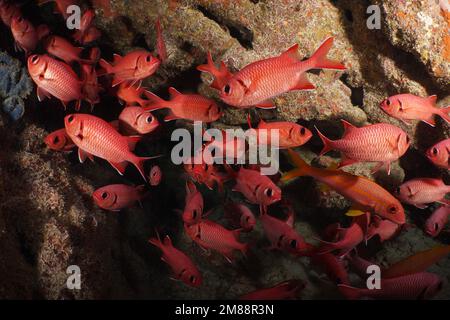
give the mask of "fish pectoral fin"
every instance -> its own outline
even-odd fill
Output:
[[[263,109],[272,109],[276,107],[272,101],[270,100],[266,100],[264,101],[263,101],[257,104],[255,104],[255,108],[256,107]]]
[[[123,175],[127,166],[127,162],[125,161],[116,163],[109,161],[108,161],[118,172],[121,175]]]
[[[295,85],[291,88],[290,87],[290,91],[299,90],[312,90],[316,88],[308,79],[306,75],[306,73],[302,73],[299,78],[299,79]]]
[[[50,98],[50,96],[51,96],[49,92],[48,92],[44,89],[40,87],[37,87],[37,96],[40,103],[42,101],[46,99],[44,98]]]
[[[428,206],[424,204],[414,204],[414,206],[420,209],[426,209]]]
[[[87,158],[88,158],[93,162],[94,160],[93,155],[85,151],[80,148],[78,150],[78,156],[80,163],[84,163],[86,159]]]
[[[114,87],[118,85],[119,85],[125,81],[125,80],[120,78],[120,77],[115,76],[112,81],[112,87]]]

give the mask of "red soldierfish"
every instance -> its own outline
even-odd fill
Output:
[[[240,297],[239,296],[239,300],[280,300],[297,299],[299,294],[305,287],[304,281],[299,280],[288,280],[269,288],[260,289],[246,294]]]
[[[138,157],[130,151],[140,138],[138,137],[126,137],[119,134],[115,128],[102,119],[92,115],[84,114],[72,114],[66,116],[64,120],[67,133],[72,140],[79,148],[78,155],[81,162],[85,161],[86,157],[92,158],[95,156],[107,160],[122,176],[126,168],[127,162],[131,162],[139,171],[145,181],[144,164],[145,161],[155,157]]]
[[[45,144],[51,149],[57,151],[69,151],[71,150],[76,146],[67,134],[65,128],[61,129],[57,130],[47,135],[44,139]]]
[[[170,109],[170,113],[165,117],[164,121],[169,121],[179,119],[184,119],[194,121],[213,122],[219,119],[223,114],[221,110],[214,100],[202,96],[197,94],[183,94],[179,92],[174,88],[170,86],[169,93],[171,97],[170,101],[165,101],[154,94],[147,91],[145,93],[147,97],[151,102],[147,104],[144,108],[151,111],[164,108]]]
[[[380,105],[381,109],[389,115],[404,122],[409,125],[411,124],[411,120],[418,120],[423,121],[434,127],[435,125],[434,115],[438,115],[444,119],[448,123],[450,123],[450,118],[448,114],[450,111],[450,106],[443,108],[436,107],[437,96],[434,95],[426,98],[421,97],[410,94],[400,94],[388,98],[382,101]]]
[[[100,98],[99,93],[102,89],[99,85],[96,71],[93,65],[89,64],[81,64],[82,82],[82,94],[85,100],[91,104],[91,110],[93,109],[94,105],[100,102]]]
[[[149,112],[138,106],[130,106],[123,109],[119,116],[119,124],[120,130],[123,134],[128,135],[143,135],[148,134],[152,132],[158,128],[159,124],[158,119]]]
[[[92,26],[94,18],[95,18],[95,14],[94,10],[90,9],[84,12],[81,18],[80,23],[80,27],[73,35],[74,40],[80,43],[84,43],[83,39],[91,26]]]
[[[379,162],[377,169],[384,164],[389,175],[391,162],[396,160],[402,156],[408,149],[410,144],[410,140],[407,134],[401,129],[392,125],[384,123],[369,125],[359,128],[354,126],[345,120],[342,120],[345,132],[342,138],[338,140],[331,140],[326,137],[316,128],[317,131],[324,145],[320,155],[324,154],[331,150],[335,150],[340,151],[342,155],[342,159],[339,167],[343,167],[353,163],[366,161],[371,162]]]
[[[144,186],[131,186],[123,184],[111,184],[113,185],[108,185],[95,190],[92,196],[96,204],[100,207],[106,210],[115,211],[119,211],[126,208],[132,207],[136,202],[140,202],[147,194],[145,190]]]
[[[401,226],[389,220],[381,218],[377,216],[374,216],[368,230],[367,237],[368,240],[377,235],[378,235],[381,243],[385,241],[389,240],[398,234],[401,230]]]
[[[174,247],[169,236],[166,236],[162,243],[158,235],[158,239],[155,238],[149,239],[149,242],[159,248],[163,253],[161,260],[165,262],[169,265],[173,272],[173,276],[176,280],[180,280],[186,284],[192,287],[199,287],[202,283],[202,275],[193,262],[187,255],[178,249]]]
[[[203,157],[203,152],[198,152],[192,159],[191,157],[190,163],[185,163],[183,166],[188,176],[194,181],[201,184],[205,184],[211,191],[213,189],[215,184],[217,184],[219,191],[223,190],[223,184],[228,178],[225,174],[219,171],[216,166],[207,164],[203,160],[196,162],[196,157]]]
[[[145,89],[136,85],[131,87],[129,83],[124,83],[120,84],[119,88],[116,94],[119,99],[120,103],[124,102],[128,105],[138,105],[142,107],[146,107],[144,106],[149,103],[149,100],[143,98],[145,90]]]
[[[164,63],[167,59],[167,52],[163,36],[162,31],[160,20],[159,18],[158,18],[155,25],[157,34],[157,38],[156,49],[158,55],[162,63]]]
[[[156,71],[160,64],[160,60],[152,55],[150,52],[143,50],[135,50],[122,57],[120,55],[114,54],[114,60],[112,65],[102,59],[100,61],[100,66],[107,72],[105,73],[114,75],[112,86],[116,86],[124,82],[128,83],[132,86],[137,83],[140,83],[144,79],[152,75]]]
[[[21,16],[17,16],[12,18],[11,23],[11,30],[14,38],[16,42],[16,48],[19,48],[25,51],[26,55],[35,50],[37,46],[39,41],[49,33],[49,28],[45,25],[41,25],[35,28],[31,22],[25,19]]]
[[[316,265],[320,266],[325,272],[330,279],[337,284],[350,284],[350,283],[347,271],[344,265],[343,260],[337,257],[331,253],[327,253],[323,254],[316,254],[311,257],[311,261]]]
[[[151,186],[155,186],[159,185],[162,179],[162,171],[160,167],[156,165],[155,165],[151,167],[149,175],[149,182]]]
[[[19,6],[8,1],[4,0],[0,0],[0,17],[4,24],[9,27],[11,26],[11,22],[14,17],[18,17],[21,16],[21,12]]]
[[[211,87],[218,90],[221,90],[233,75],[228,69],[223,61],[220,62],[220,67],[216,68],[210,52],[207,52],[207,64],[197,66],[197,70],[204,72],[210,73],[214,78],[214,79],[210,86]]]
[[[69,64],[76,62],[89,64],[93,64],[95,62],[88,59],[82,59],[81,56],[83,48],[73,46],[71,43],[64,38],[59,36],[51,36],[44,40],[44,47],[48,53],[60,59]]]
[[[416,206],[418,208],[422,209],[426,208],[428,203],[438,202],[446,205],[450,204],[449,200],[445,199],[445,195],[450,191],[450,186],[444,184],[443,179],[429,178],[417,178],[408,181],[399,186],[396,191],[396,196],[403,202],[412,205]]]
[[[401,203],[386,190],[374,182],[366,178],[350,174],[340,170],[322,169],[313,167],[305,163],[303,159],[289,148],[289,155],[292,161],[297,168],[285,174],[280,180],[287,181],[295,177],[302,176],[310,176],[329,186],[340,194],[354,202],[359,208],[362,211],[370,210],[384,218],[388,219],[398,224],[405,224],[405,213]]]
[[[203,219],[197,223],[192,225],[184,224],[186,234],[201,247],[205,249],[212,249],[220,253],[230,262],[232,262],[234,250],[238,250],[245,254],[248,249],[248,244],[241,243],[238,239],[241,229],[231,230],[226,229],[221,225],[209,220]]]
[[[239,203],[234,203],[230,202],[225,205],[224,210],[224,216],[232,222],[234,226],[242,228],[242,231],[248,232],[252,231],[256,223],[256,219],[253,213],[248,207],[243,204]]]
[[[73,70],[66,64],[47,55],[31,55],[28,59],[28,70],[33,80],[37,86],[37,95],[40,102],[47,97],[53,96],[59,99],[63,103],[64,107],[71,101],[76,100],[75,110],[79,110],[81,102],[83,98],[82,91],[82,84]]]
[[[433,237],[434,237],[438,236],[445,226],[449,220],[450,214],[450,207],[443,205],[434,211],[428,219],[426,220],[425,225],[425,229],[426,233]]]
[[[356,288],[345,285],[338,285],[338,288],[347,299],[358,299],[362,297],[368,297],[376,299],[416,299],[414,300],[430,299],[442,289],[443,283],[441,278],[437,275],[430,273],[423,272],[399,277],[390,279],[381,279],[380,289]]]
[[[429,160],[434,164],[439,167],[447,169],[447,170],[450,169],[449,152],[450,154],[450,139],[446,139],[431,147],[426,151],[426,155]]]
[[[197,223],[201,220],[203,213],[204,204],[202,195],[197,189],[194,183],[190,181],[186,181],[186,187],[185,206],[182,215],[183,222],[188,225],[191,225]]]
[[[345,66],[338,62],[327,59],[327,55],[333,44],[333,38],[331,37],[326,40],[309,59],[302,62],[298,54],[298,43],[279,56],[262,60],[249,64],[231,77],[221,89],[220,98],[227,104],[240,108],[248,108],[254,106],[262,108],[274,108],[273,103],[269,100],[279,95],[294,90],[306,90],[315,88],[313,84],[309,82],[306,76],[306,71],[313,69],[325,69],[346,70]]]

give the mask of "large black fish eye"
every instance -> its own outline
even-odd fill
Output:
[[[303,126],[300,131],[301,136],[302,135],[305,135],[306,134],[306,130]]]
[[[38,62],[39,58],[39,56],[37,55],[33,55],[31,58],[31,62],[34,64]]]
[[[189,279],[190,283],[194,284],[193,283],[195,282],[196,278],[196,277],[192,275],[192,277],[191,275]]]
[[[434,225],[434,231],[438,231],[439,229],[439,225],[440,224],[436,223]]]
[[[437,155],[438,153],[438,149],[435,147],[433,147],[432,151],[433,155]]]
[[[230,94],[231,93],[231,89],[230,85],[226,84],[228,85],[225,85],[224,89],[223,89],[226,94]]]
[[[101,195],[102,200],[103,199],[106,199],[108,195],[107,192],[103,192]]]
[[[249,222],[250,218],[248,215],[245,220],[247,223]]]
[[[389,105],[391,104],[390,99],[386,99],[386,105],[390,106]]]
[[[294,240],[291,240],[289,244],[291,248],[295,249],[297,246],[297,240],[293,239]]]
[[[397,207],[394,205],[390,206],[388,209],[389,213],[394,214],[397,212]]]
[[[57,144],[61,141],[60,140],[58,136],[55,136],[53,140],[54,145],[55,144]]]
[[[407,144],[411,143],[410,142],[410,138],[407,134],[406,139]]]
[[[153,118],[153,116],[149,115],[146,119],[146,123],[150,124],[152,122]]]
[[[264,192],[266,196],[271,197],[272,197],[273,193],[273,190],[271,188],[267,188]]]
[[[71,114],[68,118],[68,122],[70,123],[73,122],[74,118],[73,114],[72,116]]]
[[[146,61],[149,62],[150,62],[152,58],[149,54],[146,58]]]

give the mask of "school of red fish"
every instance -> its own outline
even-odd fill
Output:
[[[381,242],[388,241],[400,233],[406,225],[407,218],[402,203],[422,209],[435,202],[441,204],[425,223],[425,233],[435,238],[444,230],[450,215],[449,201],[446,196],[450,189],[441,179],[424,177],[406,181],[391,192],[370,179],[345,172],[339,169],[358,162],[376,162],[374,172],[383,168],[390,175],[392,162],[399,160],[411,146],[411,138],[399,127],[384,122],[358,127],[342,119],[344,134],[339,140],[332,140],[316,128],[316,133],[323,143],[322,155],[332,150],[341,152],[341,160],[338,168],[319,168],[308,164],[292,149],[306,144],[315,133],[294,122],[259,122],[255,129],[256,135],[261,129],[278,130],[280,135],[279,147],[295,167],[283,175],[266,176],[261,174],[258,165],[243,166],[213,165],[205,163],[184,165],[186,181],[181,182],[186,190],[185,205],[179,217],[183,222],[185,235],[201,248],[218,253],[224,257],[224,263],[234,263],[237,250],[243,259],[258,247],[253,244],[241,242],[241,232],[249,233],[260,223],[269,244],[269,249],[278,250],[294,256],[310,258],[313,264],[323,268],[345,298],[417,299],[432,298],[442,287],[443,281],[438,275],[428,272],[427,268],[449,254],[450,246],[440,246],[418,253],[382,270],[381,290],[351,287],[348,275],[348,265],[365,279],[367,266],[372,264],[356,254],[356,248],[377,236]],[[100,50],[92,45],[102,34],[94,25],[95,13],[91,8],[83,12],[80,29],[72,33],[72,40],[53,34],[51,28],[44,25],[34,26],[21,12],[21,8],[12,1],[0,0],[0,16],[4,24],[10,27],[16,48],[24,52],[30,75],[35,84],[38,100],[57,98],[66,109],[79,111],[85,101],[92,108],[101,101],[102,94],[114,92],[119,102],[125,105],[117,121],[109,122],[88,113],[68,113],[64,119],[64,127],[49,134],[44,140],[51,150],[67,152],[77,149],[80,162],[97,157],[105,160],[122,176],[130,163],[137,169],[146,184],[135,186],[123,184],[105,185],[92,194],[93,203],[104,210],[119,211],[132,206],[151,196],[151,188],[159,185],[164,178],[161,168],[154,164],[147,173],[144,165],[147,160],[165,155],[139,156],[133,151],[143,136],[152,134],[162,124],[152,112],[159,109],[167,109],[164,122],[175,120],[214,122],[221,118],[224,108],[276,108],[272,98],[296,90],[314,90],[315,86],[308,80],[307,71],[315,69],[329,69],[341,72],[346,70],[345,65],[326,57],[333,46],[334,37],[327,38],[307,60],[298,55],[298,43],[276,56],[253,62],[233,74],[222,60],[217,68],[210,52],[205,53],[207,63],[196,68],[212,76],[211,87],[217,90],[221,102],[197,94],[180,92],[175,88],[169,87],[170,100],[164,100],[141,86],[143,80],[152,76],[169,57],[164,42],[162,25],[157,21],[154,28],[157,35],[154,53],[142,49],[131,51],[123,56],[114,53],[112,61],[102,58]],[[294,228],[296,212],[282,194],[286,181],[308,175],[354,203],[346,214],[353,222],[347,227],[335,224],[324,229],[318,246],[309,243]],[[421,97],[403,92],[380,101],[380,108],[390,116],[410,125],[414,121],[423,121],[434,128],[436,115],[450,124],[450,106],[440,109],[436,104],[437,96]],[[162,251],[162,259],[172,270],[172,277],[192,287],[200,287],[207,281],[191,257],[177,248],[167,234],[161,239],[157,232],[148,242]],[[225,216],[235,228],[231,230],[208,217],[209,212],[204,212],[204,201],[198,186],[203,185],[220,193],[228,181],[234,181],[233,191],[240,193],[246,201],[225,203],[224,208]],[[287,279],[283,282],[242,295],[241,299],[298,299],[306,283],[297,279]],[[429,147],[425,154],[431,163],[444,170],[449,170],[450,138]],[[77,1],[54,1],[55,9],[67,19],[67,6]],[[224,148],[245,148],[245,144],[213,141],[214,146]],[[284,219],[272,215],[274,205],[283,209]],[[99,79],[109,79],[110,88],[101,88]],[[259,206],[259,214],[252,211],[253,205]],[[35,53],[38,47],[45,49],[46,53]],[[73,65],[79,66],[77,74]],[[43,5],[50,1],[38,1]]]

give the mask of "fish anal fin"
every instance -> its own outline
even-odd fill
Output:
[[[342,167],[350,165],[355,163],[359,161],[357,160],[356,160],[349,158],[344,155],[342,155],[341,162],[339,163],[339,167],[337,168],[342,168]]]
[[[80,148],[78,150],[78,157],[80,162],[83,163],[85,162],[86,158],[88,158],[92,161],[94,161],[93,155],[85,151]]]
[[[306,75],[306,73],[302,73],[299,77],[299,78],[296,84],[290,89],[291,91],[296,90],[312,90],[316,88],[308,79]]]
[[[435,117],[433,113],[432,112],[428,118],[423,120],[423,122],[427,123],[428,124],[433,127],[435,127],[436,123],[435,122]]]
[[[116,163],[112,162],[109,162],[118,172],[121,175],[123,175],[125,171],[127,166],[127,162],[125,160],[124,162],[120,162]]]
[[[263,101],[255,105],[257,107],[263,109],[272,109],[276,107],[273,102],[274,101],[268,100],[264,100],[266,101]]]
[[[141,140],[141,136],[130,136],[126,137],[128,145],[130,151],[134,150],[137,143]]]

